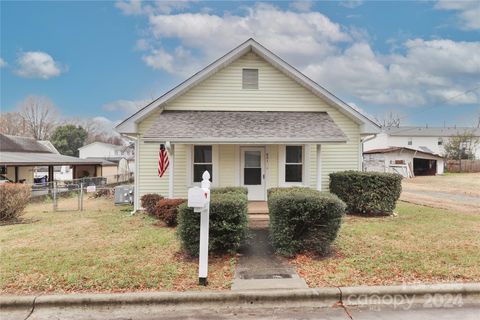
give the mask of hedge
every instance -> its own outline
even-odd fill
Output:
[[[211,194],[215,194],[234,193],[240,193],[246,195],[248,194],[248,189],[245,187],[235,187],[231,186],[229,187],[222,187],[212,188],[211,190]]]
[[[164,199],[164,197],[158,194],[146,194],[141,197],[141,205],[143,209],[145,209],[146,212],[151,215],[154,215],[155,206],[156,206],[158,202],[162,199]]]
[[[215,191],[211,193],[210,205],[209,228],[209,252],[218,253],[232,253],[237,251],[245,239],[247,234],[247,219],[248,202],[246,194],[239,192],[232,192],[220,193]],[[190,255],[197,256],[199,248],[200,224],[200,213],[195,212],[184,203],[179,208],[177,233],[181,241],[183,249]]]
[[[270,219],[269,226],[271,239],[273,247],[278,254],[290,256],[306,251],[310,251],[322,255],[329,253],[331,245],[337,236],[346,206],[338,197],[329,193],[307,188],[275,188],[268,191],[268,203]]]
[[[347,212],[355,214],[376,215],[387,215],[392,214],[401,193],[401,184],[402,176],[397,174],[389,173],[369,172],[349,171],[330,173],[330,192],[335,194],[347,204]]]
[[[23,184],[15,183],[4,183],[0,185],[0,221],[11,221],[18,220],[21,216],[30,199],[31,195],[31,186]]]

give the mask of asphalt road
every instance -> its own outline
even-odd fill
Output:
[[[150,320],[157,319],[196,319],[205,320],[228,319],[300,319],[304,320],[311,319],[351,320],[382,319],[395,320],[400,319],[417,320],[442,320],[447,319],[480,320],[480,305],[451,308],[435,308],[413,307],[407,310],[400,307],[395,309],[384,307],[380,309],[376,307],[349,307],[345,309],[341,307],[322,308],[308,307],[291,307],[285,308],[279,307],[217,308],[218,307],[196,309],[188,308],[177,308],[173,306],[165,308],[155,307],[127,307],[119,309],[111,309],[107,308],[99,309],[83,309],[79,308],[57,309],[45,308],[33,311],[30,315],[24,313],[15,315],[2,312],[1,320],[14,319],[27,319],[31,320],[48,319],[69,319],[73,320],[86,319],[98,320],[111,319],[117,320],[122,319]]]

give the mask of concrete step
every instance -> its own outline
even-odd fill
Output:
[[[234,279],[231,289],[235,291],[240,290],[258,290],[291,289],[304,289],[308,287],[305,281],[301,278],[288,278],[286,279]]]

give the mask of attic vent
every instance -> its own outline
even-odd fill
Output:
[[[245,89],[258,89],[258,69],[243,69],[242,72],[243,72],[242,77],[242,88]]]

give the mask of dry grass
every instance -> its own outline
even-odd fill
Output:
[[[324,286],[381,285],[412,283],[427,283],[463,281],[467,282],[480,281],[480,236],[480,216],[460,213],[425,207],[401,202],[397,208],[398,216],[378,218],[346,217],[338,238],[335,243],[335,253],[329,258],[318,258],[307,255],[301,255],[292,260],[300,274],[311,287]]]
[[[80,211],[51,212],[51,204],[46,202],[29,205],[25,217],[30,223],[5,226],[0,227],[1,270],[0,285],[0,292],[11,294],[76,292],[108,292],[166,290],[191,290],[204,289],[197,285],[197,260],[183,257],[173,229],[157,226],[155,220],[142,214],[128,216],[131,208],[115,207],[110,199],[90,199],[85,202],[86,211]],[[210,284],[206,289],[229,289],[236,261],[229,256],[210,258],[209,280]],[[64,207],[75,207],[76,199],[64,199],[59,204]]]
[[[472,213],[480,213],[480,173],[463,173],[459,174],[448,174],[441,176],[421,176],[410,179],[404,179],[402,182],[402,191],[401,200],[417,204],[459,212]]]

